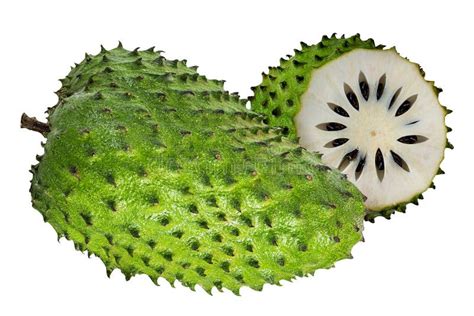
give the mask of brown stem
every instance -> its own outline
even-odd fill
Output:
[[[49,124],[38,121],[35,117],[30,117],[24,113],[23,113],[21,117],[21,128],[25,128],[34,131],[38,132],[44,135],[46,135],[50,130]]]

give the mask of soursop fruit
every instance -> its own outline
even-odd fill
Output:
[[[320,43],[310,46],[303,43],[301,50],[295,50],[295,55],[280,61],[280,67],[270,68],[268,74],[263,74],[263,82],[253,89],[252,110],[266,115],[265,122],[272,126],[282,127],[287,135],[309,151],[322,153],[322,162],[345,173],[367,198],[365,204],[369,211],[366,218],[372,221],[378,214],[388,218],[395,210],[404,211],[409,202],[417,203],[426,189],[433,186],[433,178],[442,171],[439,167],[444,156],[445,147],[453,148],[447,140],[447,132],[451,131],[445,124],[445,115],[450,112],[439,103],[438,95],[441,90],[432,82],[424,80],[424,72],[419,66],[400,56],[394,48],[388,49],[375,45],[373,39],[363,40],[358,35],[348,38],[334,36],[330,38],[325,35]]]
[[[48,123],[43,123],[26,115],[21,118],[23,127],[40,132],[45,136],[44,155],[38,157],[39,164],[32,166],[33,176],[31,190],[33,205],[61,237],[72,240],[78,250],[97,256],[104,262],[108,274],[119,268],[128,279],[137,274],[147,274],[155,283],[161,276],[172,284],[177,280],[193,290],[197,284],[210,293],[214,287],[220,290],[226,288],[237,294],[243,285],[260,291],[265,283],[273,284],[314,273],[315,269],[332,267],[335,261],[350,257],[351,247],[363,238],[361,233],[365,211],[362,194],[342,174],[323,165],[319,156],[310,153],[282,136],[278,128],[272,128],[262,123],[262,116],[245,109],[238,95],[224,91],[222,81],[210,80],[198,73],[195,67],[188,67],[185,60],[168,60],[153,49],[128,51],[120,45],[112,50],[103,49],[95,56],[87,55],[62,81],[57,105],[48,110]]]

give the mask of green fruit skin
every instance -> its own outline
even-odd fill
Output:
[[[314,273],[315,269],[332,267],[334,262],[349,257],[352,246],[362,239],[364,208],[361,193],[339,173],[321,165],[320,157],[307,152],[282,136],[279,130],[263,125],[261,116],[244,109],[238,96],[224,91],[223,82],[206,78],[198,74],[195,67],[187,67],[185,61],[167,60],[152,49],[144,51],[128,51],[120,46],[110,51],[104,49],[96,56],[88,55],[62,82],[58,105],[48,110],[50,130],[40,163],[34,166],[31,190],[33,205],[54,228],[59,236],[73,241],[77,249],[99,257],[104,262],[108,274],[119,268],[128,279],[137,274],[147,274],[156,284],[161,276],[172,284],[177,280],[193,290],[197,284],[210,293],[214,287],[219,290],[226,288],[237,294],[243,285],[260,291],[266,283],[273,284]]]
[[[317,45],[308,45],[301,42],[301,50],[295,50],[295,55],[287,59],[280,59],[279,67],[270,67],[268,73],[263,75],[261,84],[252,88],[254,95],[250,98],[252,111],[265,115],[264,123],[274,127],[282,128],[283,134],[293,140],[298,141],[294,119],[301,108],[300,98],[306,91],[310,82],[312,71],[341,56],[355,49],[383,49],[384,45],[375,45],[373,39],[362,40],[359,34],[347,38],[343,36],[339,38],[334,34],[330,37],[324,35],[322,39]],[[378,210],[368,210],[365,219],[372,222],[378,217],[382,216],[388,219],[396,212],[405,212],[407,205],[411,203],[418,204],[418,200],[423,198],[421,192],[415,194],[412,198],[404,203],[394,205]],[[438,95],[442,90],[436,87],[431,81],[435,95]],[[452,145],[446,139],[446,147],[453,149]],[[445,113],[450,114],[450,110],[443,106]],[[424,78],[424,72],[420,67],[420,73]],[[446,127],[446,132],[450,131],[450,127]],[[444,173],[440,168],[438,174]],[[432,182],[430,187],[435,188]]]

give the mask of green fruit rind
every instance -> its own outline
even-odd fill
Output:
[[[301,109],[301,98],[308,88],[312,73],[315,69],[319,68],[343,55],[356,49],[363,49],[384,50],[385,45],[376,45],[373,39],[362,40],[359,33],[346,39],[344,35],[339,38],[334,34],[330,37],[324,35],[317,45],[311,45],[301,42],[301,50],[295,49],[295,54],[285,59],[281,57],[279,67],[270,67],[268,73],[262,73],[262,81],[260,85],[252,87],[254,95],[249,98],[251,102],[251,110],[265,115],[264,123],[274,127],[282,128],[283,134],[298,142],[298,137],[294,119]],[[413,197],[402,203],[375,210],[367,209],[366,220],[373,222],[375,218],[381,216],[388,219],[396,212],[405,212],[407,204],[417,204],[424,190],[413,195]],[[436,86],[433,81],[428,81],[437,97],[442,90]],[[452,111],[441,105],[446,116]],[[453,145],[446,139],[446,148],[453,149]],[[418,67],[423,78],[425,74],[422,68],[417,64],[413,63]],[[450,133],[451,129],[445,125],[446,133]],[[444,159],[444,154],[439,163]],[[396,51],[395,47],[390,49]],[[445,172],[437,172],[440,174]]]
[[[39,164],[32,167],[33,176],[31,190],[33,205],[53,227],[60,237],[72,240],[78,250],[97,256],[104,262],[108,276],[116,269],[122,270],[127,280],[138,273],[148,275],[155,284],[160,277],[173,284],[176,280],[193,290],[198,285],[210,294],[213,288],[228,289],[237,295],[243,285],[259,291],[266,284],[273,284],[314,273],[316,269],[332,267],[336,261],[350,257],[351,248],[362,239],[363,218],[365,213],[362,194],[339,173],[321,164],[320,156],[308,152],[282,136],[281,132],[262,123],[262,115],[243,109],[240,97],[224,90],[222,81],[206,79],[181,60],[168,60],[152,49],[129,51],[120,46],[112,50],[104,50],[94,56],[88,55],[62,81],[57,105],[49,109],[47,141],[44,145],[44,155],[38,156]]]

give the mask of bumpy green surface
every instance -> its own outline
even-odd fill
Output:
[[[252,88],[255,94],[251,98],[251,110],[265,115],[264,123],[270,126],[282,128],[283,134],[298,142],[294,118],[301,108],[300,98],[306,91],[310,82],[312,72],[316,69],[341,56],[346,53],[358,48],[371,49],[383,49],[384,45],[375,45],[373,39],[361,40],[359,33],[346,39],[344,35],[339,38],[334,34],[330,37],[324,35],[322,39],[317,45],[308,45],[302,42],[300,50],[295,49],[295,54],[286,59],[281,58],[279,67],[269,67],[268,75],[264,72],[261,84]],[[413,198],[401,204],[381,210],[368,210],[365,219],[373,222],[376,217],[381,216],[388,218],[396,211],[405,212],[407,204],[413,203],[418,205],[418,200],[424,197],[420,194],[416,194]],[[436,87],[432,81],[431,83],[437,96],[442,90]],[[452,111],[443,107],[447,115]],[[446,147],[451,148],[453,147],[447,140]],[[424,78],[424,71],[420,67],[420,72]],[[438,174],[444,173],[440,168]],[[430,188],[436,187],[432,182]],[[452,130],[448,126],[446,131]]]
[[[237,294],[243,285],[259,290],[267,283],[276,284],[280,281],[313,273],[316,269],[332,267],[335,261],[349,257],[352,246],[360,240],[364,211],[361,193],[338,173],[322,165],[318,156],[311,154],[284,138],[278,130],[264,125],[260,116],[244,109],[238,97],[223,90],[222,82],[207,79],[196,72],[196,67],[187,67],[185,61],[167,60],[152,50],[128,52],[120,46],[110,51],[103,50],[96,56],[88,56],[62,82],[57,105],[49,110],[50,131],[39,164],[33,167],[32,193],[33,205],[55,229],[59,235],[74,241],[77,249],[96,255],[103,261],[109,274],[118,267],[128,278],[136,274],[147,274],[155,283],[160,276],[172,283],[176,280],[191,288],[200,285],[207,291],[226,288]]]

